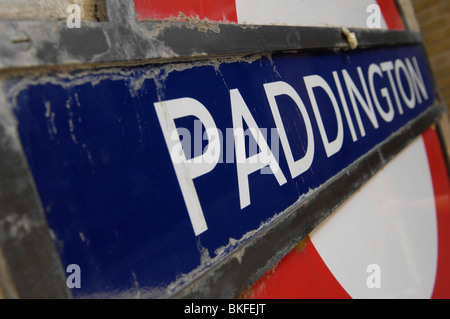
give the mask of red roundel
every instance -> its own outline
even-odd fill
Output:
[[[246,298],[450,298],[450,233],[446,230],[450,229],[450,185],[446,166],[438,136],[435,130],[431,128],[393,159],[312,233],[303,249],[294,249],[279,262],[275,267],[256,282],[246,293]]]

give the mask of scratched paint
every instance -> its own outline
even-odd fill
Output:
[[[153,103],[189,96],[206,105],[221,130],[233,126],[230,108],[230,91],[238,87],[260,127],[276,127],[262,85],[282,80],[294,85],[303,98],[309,94],[300,81],[304,75],[318,74],[333,82],[329,65],[348,69],[357,80],[356,66],[411,54],[417,55],[420,66],[424,66],[420,48],[382,49],[377,51],[325,52],[314,54],[282,54],[208,61],[89,70],[11,80],[5,88],[9,102],[13,105],[23,146],[64,265],[79,264],[83,274],[83,287],[72,292],[78,297],[117,296],[164,297],[176,292],[226,257],[233,256],[239,263],[243,261],[244,245],[284,216],[287,211],[390,135],[433,103],[431,97],[412,110],[404,108],[404,116],[397,115],[392,123],[384,130],[370,129],[370,121],[365,117],[366,137],[355,144],[347,127],[345,133],[346,139],[340,152],[328,158],[314,120],[316,157],[310,170],[292,180],[288,174],[289,168],[285,157],[281,151],[280,168],[290,180],[281,187],[271,173],[251,176],[251,205],[242,210],[235,163],[221,163],[210,174],[200,177],[195,183],[209,230],[195,236]],[[291,133],[305,137],[299,132],[306,132],[304,122],[289,122]],[[300,139],[294,150],[296,157],[306,150],[305,140]],[[427,70],[422,69],[427,91],[432,92]],[[332,130],[338,128],[330,119],[324,119]],[[326,98],[317,96],[319,103],[325,102],[333,110]],[[312,105],[307,104],[307,110],[313,120]]]

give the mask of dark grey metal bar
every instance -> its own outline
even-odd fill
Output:
[[[0,69],[73,64],[91,64],[129,62],[140,62],[149,60],[199,58],[217,55],[252,54],[266,52],[315,49],[348,48],[348,43],[340,28],[322,27],[268,26],[225,24],[200,22],[137,22],[133,1],[107,0],[108,22],[95,22],[83,21],[80,28],[68,28],[65,21],[0,21]],[[366,29],[352,29],[358,41],[358,47],[364,47],[382,45],[398,45],[422,42],[421,36],[419,32]]]

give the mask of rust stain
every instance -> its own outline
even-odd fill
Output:
[[[300,252],[304,251],[304,250],[306,246],[310,240],[310,236],[308,234],[304,239],[299,242],[294,248],[295,251]]]

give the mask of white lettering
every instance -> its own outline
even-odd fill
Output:
[[[207,224],[198,197],[193,180],[211,171],[218,162],[220,153],[220,137],[213,119],[211,115],[208,111],[201,103],[194,99],[190,98],[181,98],[177,99],[154,103],[156,111],[171,157],[177,177],[195,234],[198,235],[207,230]],[[188,116],[195,116],[202,122],[206,129],[208,137],[208,146],[205,153],[187,161],[184,151],[181,151],[182,146],[174,120]]]
[[[392,89],[398,110],[399,110],[399,114],[403,114],[403,108],[401,104],[393,77],[392,72],[393,69],[394,71],[394,65],[392,61],[381,62],[380,65],[382,71],[387,73],[391,89]]]
[[[380,90],[382,96],[385,98],[388,105],[388,110],[386,113],[380,104],[375,90],[374,79],[374,75],[376,74],[383,78],[382,72],[379,66],[375,64],[371,64],[368,69],[369,85],[374,103],[381,117],[387,122],[391,122],[394,117],[394,110],[388,89],[385,87]]]
[[[425,100],[428,100],[428,96],[427,92],[417,61],[416,57],[412,58],[414,64],[414,68],[409,58],[405,59],[407,67],[411,77],[414,88],[415,93],[419,104],[423,102],[419,93],[419,88]]]
[[[403,99],[408,108],[413,109],[415,106],[416,101],[414,93],[413,85],[408,71],[403,61],[399,59],[398,58],[395,62],[395,74],[398,88]],[[402,71],[408,83],[410,95],[409,99],[405,92],[402,81],[401,80],[400,71]]]
[[[352,139],[354,142],[357,141],[357,136],[354,127],[352,119],[350,115],[350,114],[345,96],[340,82],[338,73],[335,71],[332,72],[335,81],[336,87],[337,87],[340,99],[343,106],[345,116],[351,133]]]
[[[343,142],[343,124],[341,114],[337,102],[336,98],[327,82],[321,77],[317,75],[312,75],[310,76],[304,77],[304,80],[308,93],[319,129],[321,135],[322,141],[326,151],[327,157],[330,157],[341,149]],[[337,124],[337,135],[334,141],[330,142],[324,126],[316,99],[313,90],[316,87],[320,87],[326,92],[332,103],[334,111],[336,116]]]
[[[294,89],[290,85],[285,82],[280,81],[278,82],[264,84],[264,87],[275,122],[284,151],[288,165],[292,178],[294,178],[308,170],[313,161],[314,155],[314,142],[313,131],[309,116],[303,103],[300,97]],[[286,132],[275,97],[280,95],[287,95],[296,103],[305,124],[307,135],[307,147],[306,152],[303,158],[296,160],[294,160],[291,148],[287,136]]]
[[[278,164],[253,117],[250,112],[237,88],[230,91],[231,106],[235,141],[236,163],[239,188],[240,204],[241,210],[251,204],[248,178],[249,175],[268,165],[272,171],[279,184],[282,185],[287,182]],[[250,132],[260,148],[261,152],[247,158],[245,150],[245,139],[243,127],[243,120],[247,123]]]
[[[199,101],[189,97],[157,102],[154,105],[188,212],[196,236],[208,229],[206,221],[193,180],[212,171],[218,163],[223,163],[226,149],[226,163],[235,163],[237,176],[240,208],[243,209],[251,204],[249,176],[258,171],[262,174],[273,175],[280,186],[285,184],[287,180],[279,165],[279,140],[281,143],[292,180],[311,168],[316,151],[315,146],[314,131],[309,112],[300,96],[293,86],[283,81],[262,84],[276,127],[270,130],[270,148],[268,144],[268,128],[258,126],[240,91],[236,88],[229,91],[232,123],[233,128],[226,128],[226,146],[222,147],[224,136],[217,127],[211,114]],[[354,125],[355,118],[362,138],[367,134],[365,124],[370,122],[375,130],[381,126],[376,113],[387,123],[393,122],[397,108],[399,116],[409,109],[413,109],[415,105],[429,99],[429,94],[416,57],[414,57],[369,64],[366,74],[359,65],[356,69],[360,81],[356,85],[346,68],[339,71],[332,71],[335,86],[328,83],[325,77],[315,74],[303,77],[306,90],[325,152],[328,158],[342,150],[344,143],[344,123],[346,120],[353,142],[359,140]],[[295,118],[283,121],[279,104],[282,99],[287,97],[296,105]],[[196,118],[194,125],[194,145],[191,142],[189,129],[176,127],[175,120],[191,116]],[[289,141],[286,129],[289,121],[294,124],[302,122],[297,139]],[[300,158],[294,159],[294,142],[304,153]],[[373,285],[378,285],[372,274],[369,279]],[[341,75],[344,80],[347,93],[344,93]],[[367,118],[361,119],[361,108]],[[347,100],[352,104],[352,115]],[[191,145],[195,150],[191,156]],[[342,106],[341,110],[336,93]],[[248,138],[248,156],[246,138]],[[404,111],[403,102],[407,107]],[[245,124],[248,128],[244,131]]]
[[[200,305],[195,305],[192,302],[190,306],[185,306],[184,313],[187,314],[209,314],[213,317],[217,314],[218,308],[218,306],[210,306],[206,305],[198,306]]]
[[[343,75],[352,104],[353,108],[361,134],[364,137],[366,134],[356,102],[355,97],[357,98],[363,109],[374,127],[374,128],[378,128],[378,124],[376,116],[370,97],[365,80],[360,67],[357,68],[359,75],[360,79],[366,99],[364,99],[355,84],[346,70],[342,70]]]

